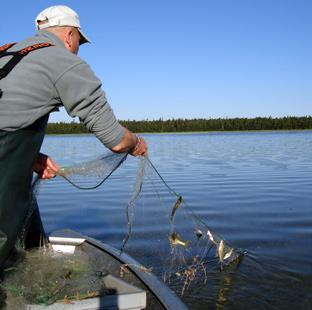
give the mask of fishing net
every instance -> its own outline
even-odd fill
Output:
[[[116,154],[114,153],[108,153],[98,158],[98,159],[83,163],[70,167],[63,167],[58,170],[58,175],[62,177],[75,187],[82,190],[90,190],[95,189],[102,185],[113,173],[125,160],[127,156],[127,153]]]
[[[120,250],[125,251],[138,260],[142,262],[178,293],[182,295],[192,286],[206,283],[208,271],[212,270],[221,271],[233,262],[237,262],[242,257],[243,253],[242,249],[237,249],[219,235],[200,217],[196,214],[182,196],[170,187],[148,157],[141,158],[133,192],[126,208],[128,231]],[[138,244],[143,240],[148,240],[148,247],[139,250]],[[144,226],[151,227],[150,234],[140,228]]]
[[[120,248],[121,252],[125,251],[150,268],[167,283],[182,295],[192,285],[200,283],[204,284],[207,280],[208,268],[222,270],[233,261],[237,261],[242,256],[242,251],[234,248],[231,244],[215,232],[204,220],[194,213],[191,207],[185,200],[182,195],[176,192],[169,186],[148,157],[142,157],[139,161],[136,178],[133,185],[126,208],[127,232]],[[125,155],[112,154],[108,157],[70,168],[61,169],[61,176],[67,178],[72,177],[71,184],[75,182],[73,178],[83,175],[85,178],[76,178],[84,182],[86,176],[94,178],[95,174],[103,180],[112,174],[106,171],[114,171],[126,159]],[[156,233],[148,234],[140,228],[144,226],[153,227]],[[149,248],[139,249],[138,244],[147,239]],[[100,185],[101,181],[92,186],[94,187]],[[105,170],[105,178],[102,177]]]
[[[116,154],[111,152],[101,156],[97,159],[71,166],[72,167],[61,167],[58,172],[57,175],[65,180],[79,190],[93,190],[101,186],[127,158],[127,153]],[[29,233],[28,231],[35,226],[41,226],[41,223],[33,223],[40,218],[37,202],[37,197],[41,183],[39,177],[37,176],[33,179],[31,194],[31,206],[24,221],[24,225],[19,234],[16,245],[18,249],[28,248],[29,239],[36,237],[35,234],[39,234],[39,241],[35,243],[44,246],[47,242],[45,236],[40,233],[44,231],[42,227],[37,227],[38,231]],[[29,237],[26,235],[32,235]]]
[[[115,294],[115,290],[109,284],[108,276],[110,275],[107,265],[99,265],[95,257],[83,250],[78,248],[74,253],[66,255],[55,251],[48,247],[42,247],[38,249],[33,249],[25,252],[23,260],[16,266],[6,271],[6,277],[4,282],[0,283],[0,287],[6,289],[6,309],[10,309],[14,310],[25,309],[25,305],[32,305],[30,308],[34,309],[33,305],[38,305],[47,306],[57,303],[52,309],[67,309],[64,304],[72,305],[73,300],[79,302],[87,299],[101,297],[108,297]],[[87,309],[81,303],[79,307],[73,306],[69,309]]]
[[[181,193],[177,193],[165,180],[148,157],[143,157],[139,159],[133,159],[139,164],[132,171],[131,179],[128,171],[126,177],[122,175],[118,177],[123,179],[123,184],[132,183],[123,186],[124,194],[119,191],[119,196],[115,199],[119,199],[125,211],[126,220],[123,239],[119,243],[120,253],[125,252],[131,256],[165,282],[179,295],[183,295],[194,286],[205,285],[208,280],[208,274],[213,271],[218,272],[222,271],[233,262],[239,261],[243,254],[242,250],[236,248],[213,230],[206,221],[194,212],[190,204],[186,201]],[[95,160],[68,167],[64,167],[59,170],[58,176],[80,190],[91,190],[97,188],[107,180],[106,186],[111,180],[110,176],[127,159],[127,154],[117,154],[109,153]],[[37,182],[33,188],[36,193]],[[149,245],[142,247],[142,242]],[[126,196],[126,201],[120,199]],[[24,230],[27,230],[27,222]],[[143,228],[148,226],[148,230]]]

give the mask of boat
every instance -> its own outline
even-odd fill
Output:
[[[51,233],[49,237],[49,243],[54,251],[67,255],[71,255],[77,251],[81,251],[85,253],[100,265],[105,267],[108,272],[102,275],[106,287],[113,293],[106,295],[101,295],[89,298],[85,298],[80,300],[72,300],[67,303],[61,302],[57,302],[47,306],[39,305],[27,305],[27,310],[51,310],[118,309],[125,310],[130,309],[134,310],[145,309],[150,309],[154,310],[163,309],[182,310],[187,309],[186,305],[180,299],[167,285],[162,282],[145,267],[128,255],[108,245],[97,240],[81,234],[72,230],[62,230]]]

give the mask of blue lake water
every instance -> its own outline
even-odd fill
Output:
[[[312,218],[311,214],[312,202],[312,131],[284,131],[282,132],[252,132],[185,134],[165,134],[143,135],[149,145],[149,157],[163,177],[174,190],[180,193],[195,213],[232,244],[248,252],[238,266],[233,266],[223,272],[215,271],[208,274],[206,284],[195,286],[183,296],[184,302],[192,309],[311,309],[312,299]],[[92,191],[79,191],[58,177],[45,183],[41,186],[38,200],[45,228],[48,232],[64,228],[71,228],[119,248],[127,230],[127,221],[125,215],[125,206],[133,189],[139,160],[129,156],[122,166],[99,189]],[[96,158],[105,151],[101,143],[91,135],[46,136],[41,152],[48,154],[61,165],[68,166]],[[157,217],[160,211],[161,205],[151,205],[144,208],[145,219],[136,226],[137,234],[132,242],[143,263],[148,264],[150,240],[164,229],[162,222],[157,223]]]

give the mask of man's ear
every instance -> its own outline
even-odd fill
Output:
[[[72,44],[71,37],[73,34],[73,33],[72,29],[68,28],[70,29],[66,30],[65,35],[65,44],[66,48],[71,48]]]

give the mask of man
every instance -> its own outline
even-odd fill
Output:
[[[2,55],[0,47],[0,176],[0,269],[14,247],[18,234],[22,227],[25,218],[32,203],[31,190],[32,173],[33,169],[44,179],[54,177],[58,169],[57,164],[47,156],[39,153],[44,135],[49,113],[63,105],[70,116],[79,118],[92,133],[107,147],[114,152],[128,152],[135,156],[147,154],[147,146],[144,140],[138,137],[119,124],[112,111],[101,88],[101,83],[85,61],[76,56],[80,45],[90,41],[81,30],[78,15],[71,9],[65,6],[54,6],[48,8],[39,14],[35,20],[37,31],[36,35],[14,45],[2,47]],[[41,223],[39,213],[33,221],[37,223],[37,230]]]

